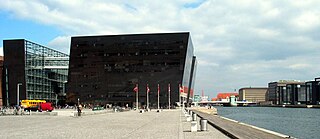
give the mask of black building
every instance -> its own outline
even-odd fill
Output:
[[[290,105],[305,104],[306,102],[306,98],[305,87],[305,83],[296,83],[294,84],[287,84],[286,87],[286,92],[283,94],[282,99],[282,103],[280,104],[292,104]]]
[[[11,105],[17,105],[21,100],[28,99],[39,99],[48,101],[56,104],[58,100],[65,98],[65,94],[64,89],[67,78],[69,57],[68,55],[55,50],[49,48],[24,39],[18,39],[14,40],[3,40],[4,48],[4,53],[3,82],[4,80],[3,87],[3,95],[4,105],[8,106]]]
[[[319,105],[320,103],[320,78],[315,78],[315,80],[314,81],[310,81],[305,83],[306,88],[305,92],[306,90],[306,100],[307,100],[306,104],[311,105]]]
[[[281,104],[286,104],[291,102],[292,98],[291,96],[297,97],[297,93],[294,89],[295,92],[293,92],[292,88],[291,90],[292,86],[288,84],[292,84],[294,86],[300,84],[304,84],[304,82],[297,81],[293,80],[280,80],[276,82],[270,82],[268,85],[268,91],[267,100],[272,102],[272,104],[280,105]],[[288,92],[287,89],[287,85],[290,89]]]
[[[150,103],[150,107],[156,107],[157,103],[157,84],[160,84],[160,103],[161,107],[167,107],[169,103],[168,86],[170,83],[170,101],[171,105],[179,103],[179,85],[183,88],[180,95],[184,101],[187,97],[189,92],[190,100],[193,95],[193,89],[196,70],[196,58],[193,52],[193,46],[189,32],[183,33],[169,33],[147,34],[114,35],[98,36],[86,36],[72,37],[71,41],[70,60],[67,93],[68,99],[73,102],[100,104],[112,104],[122,106],[128,104],[133,107],[136,95],[133,90],[137,83],[139,87],[139,100],[140,106],[146,104],[146,87],[148,83],[150,90],[149,97]]]

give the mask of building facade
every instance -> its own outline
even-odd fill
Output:
[[[271,101],[273,105],[274,104],[278,105],[285,104],[289,101],[290,101],[290,96],[293,96],[288,94],[293,92],[291,90],[287,91],[287,85],[291,84],[296,85],[300,85],[305,83],[303,82],[302,82],[294,80],[280,80],[277,82],[270,82],[268,85],[268,101]],[[295,96],[297,96],[296,94]]]
[[[263,88],[264,87],[246,87],[248,88],[243,88],[239,89],[239,101],[243,101],[258,102],[262,102],[266,101],[266,96],[268,89],[267,87]]]
[[[186,101],[189,93],[189,99],[192,99],[194,82],[196,71],[196,58],[193,52],[193,46],[189,32],[184,33],[169,33],[147,34],[116,35],[98,36],[88,36],[72,37],[71,43],[70,58],[69,74],[67,90],[68,95],[68,99],[72,102],[88,103],[111,104],[122,106],[126,105],[135,106],[136,94],[132,89],[138,84],[139,106],[146,105],[146,97],[147,85],[150,90],[149,95],[150,107],[155,107],[157,101],[158,83],[160,91],[160,107],[167,107],[169,104],[169,97],[171,107],[181,99]]]
[[[231,97],[231,96],[235,96],[236,100],[237,98],[238,100],[239,94],[235,92],[221,92],[217,94],[217,98],[213,98],[217,101],[222,101],[229,102]]]
[[[307,102],[306,103],[306,104],[311,105],[319,105],[320,103],[320,76],[319,78],[315,78],[315,80],[313,81],[306,82],[305,86],[306,98],[305,98]]]
[[[288,84],[286,86],[286,91],[280,99],[281,99],[280,104],[292,104],[290,105],[304,104],[306,103],[306,99],[305,84],[304,82],[300,83]]]
[[[4,73],[4,91],[3,95],[4,97],[4,101],[6,105],[17,105],[21,100],[28,99],[40,99],[55,103],[57,103],[58,97],[63,98],[65,85],[67,81],[68,67],[69,59],[68,55],[63,53],[46,47],[32,42],[27,40],[21,39],[15,40],[3,40],[4,48]]]

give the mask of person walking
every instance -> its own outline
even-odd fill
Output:
[[[77,108],[79,118],[81,115],[82,105],[80,103]]]

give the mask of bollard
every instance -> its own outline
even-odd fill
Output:
[[[192,121],[191,124],[191,132],[197,132],[197,121]]]
[[[191,116],[189,115],[187,115],[187,122],[190,122],[191,120]]]
[[[193,113],[192,117],[192,121],[196,121],[197,119],[197,114]]]
[[[200,122],[200,130],[203,131],[207,131],[207,120],[205,119],[201,119]]]

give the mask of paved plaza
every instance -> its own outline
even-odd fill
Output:
[[[163,139],[165,138],[176,139],[211,138],[215,138],[219,139],[228,138],[223,134],[212,127],[208,124],[208,131],[196,132],[190,132],[191,123],[186,121],[186,119],[180,110],[165,110],[160,113],[154,111],[142,113],[138,113],[137,111],[117,112],[118,113],[110,112],[103,114],[83,116],[81,117],[71,117],[67,115],[54,116],[42,115],[9,116],[0,116],[0,139],[13,138],[24,138],[28,139],[43,138],[75,138],[79,139],[96,138],[106,138],[110,139],[115,138],[156,138]]]

